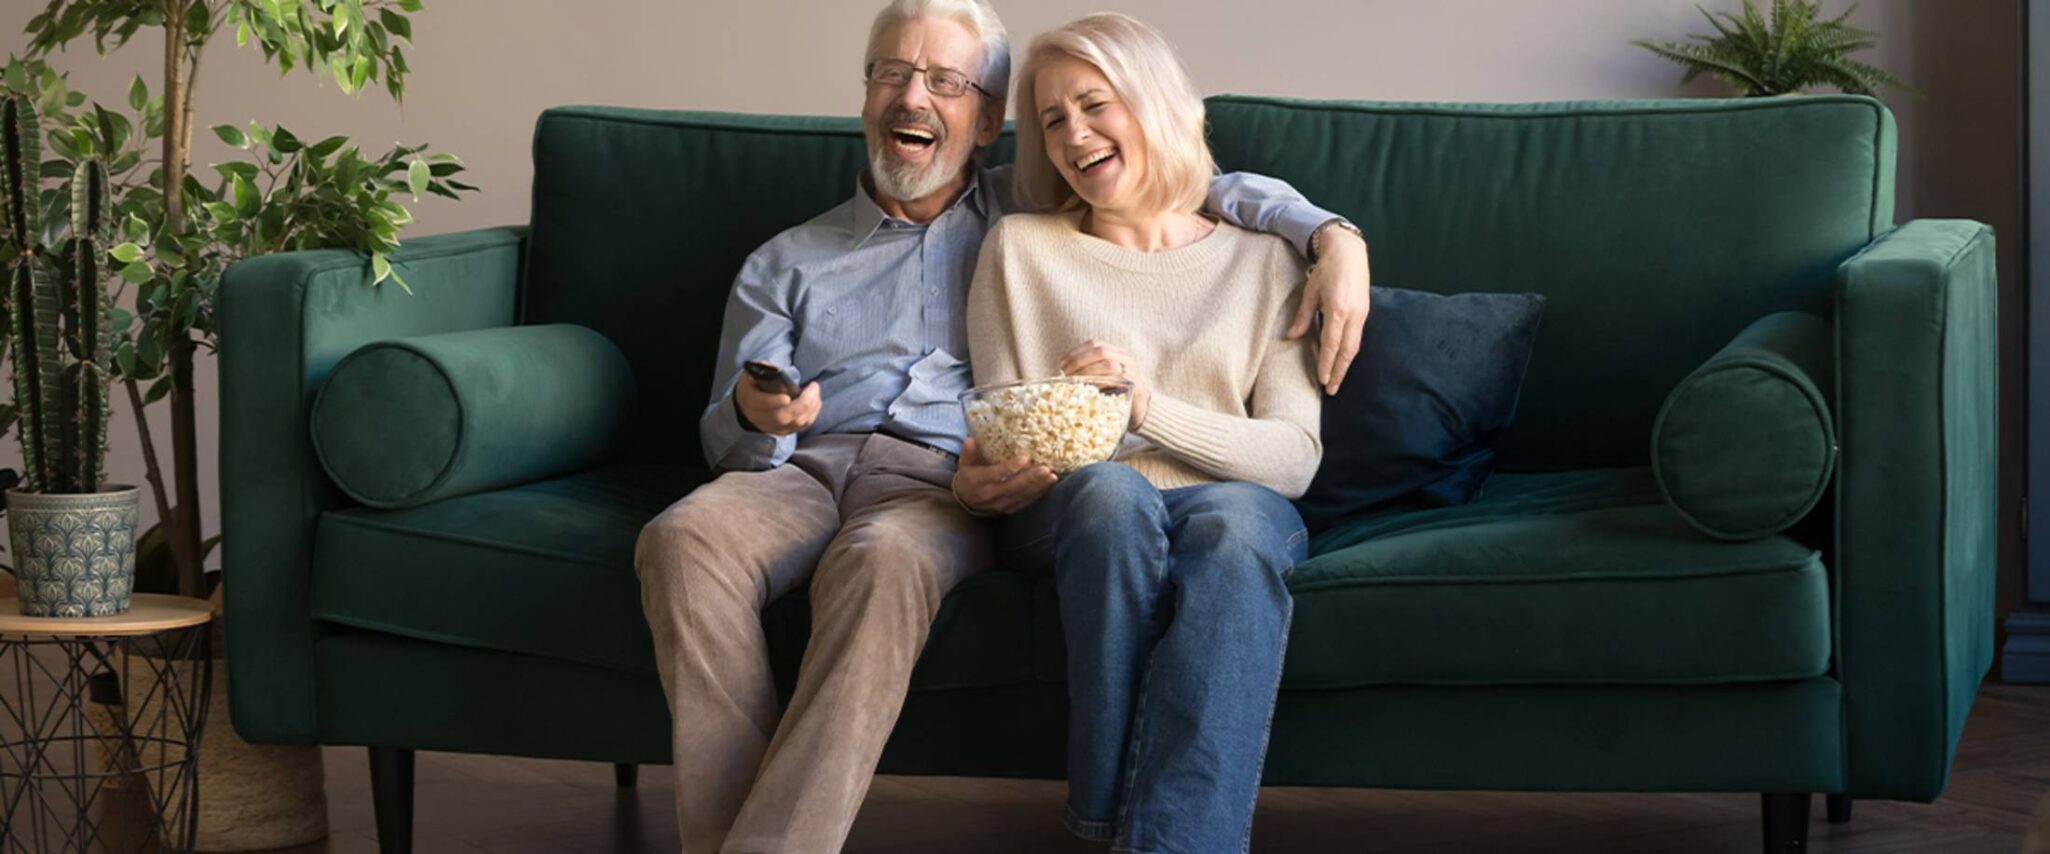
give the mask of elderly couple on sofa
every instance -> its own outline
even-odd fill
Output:
[[[726,307],[714,395],[701,420],[705,457],[724,474],[676,502],[642,530],[634,560],[672,718],[677,817],[685,851],[826,851],[840,848],[865,795],[942,598],[965,578],[1001,565],[1054,573],[1070,658],[1069,829],[1121,851],[1211,852],[1246,849],[1292,608],[1285,577],[1306,552],[1306,527],[1288,499],[1305,491],[1319,463],[1321,393],[1336,389],[1357,349],[1369,302],[1366,247],[1357,229],[1265,176],[1214,174],[1200,97],[1172,46],[1146,24],[1115,13],[1086,16],[1034,39],[1019,75],[1016,168],[987,168],[977,154],[1001,135],[1012,60],[1004,27],[985,0],[894,0],[876,16],[867,47],[862,122],[871,163],[849,201],[771,239],[744,262]],[[1056,375],[1110,375],[1131,381],[1131,435],[1118,459],[1061,476],[1029,459],[985,459],[967,434],[959,397],[972,384]],[[779,709],[760,609],[805,583],[813,601],[811,637],[788,708]],[[1305,334],[1322,314],[1320,347]]]

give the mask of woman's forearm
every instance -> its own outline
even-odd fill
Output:
[[[1194,467],[1221,480],[1256,483],[1292,499],[1306,492],[1321,459],[1321,444],[1314,419],[1305,424],[1300,417],[1241,417],[1216,412],[1156,392],[1138,435]]]

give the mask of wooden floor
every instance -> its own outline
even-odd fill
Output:
[[[1756,852],[1761,844],[1757,795],[1618,795],[1267,788],[1260,799],[1252,848],[1257,852]],[[516,854],[572,852],[675,852],[668,766],[645,766],[638,789],[615,790],[610,765],[421,752],[418,759],[416,838],[419,852]],[[1826,852],[1924,852],[2019,852],[2033,811],[2050,791],[2050,687],[1989,685],[1982,690],[1967,726],[1949,790],[1935,805],[1860,802],[1850,825],[1827,825],[1820,797],[1815,800],[1811,850]],[[1058,782],[885,776],[876,780],[846,849],[850,852],[1097,852],[1104,848],[1071,839],[1057,824],[1065,788]],[[295,852],[376,852],[365,751],[330,748],[327,767],[332,833],[330,839]]]
[[[1255,852],[1757,852],[1760,848],[1759,798],[1754,794],[1676,795],[1543,794],[1322,789],[1269,787],[1261,792],[1252,845]],[[668,766],[644,767],[638,788],[616,789],[610,764],[420,752],[417,759],[416,850],[425,854],[560,854],[564,852],[673,852],[677,850]],[[2050,686],[1988,686],[1981,691],[1966,727],[1948,791],[1935,805],[1859,801],[1849,825],[1825,823],[1822,799],[1815,798],[1810,850],[1822,852],[1920,852],[2010,854],[2021,850],[2034,812],[2050,832]],[[1058,825],[1065,785],[1059,782],[886,776],[877,779],[850,836],[848,852],[991,852],[995,854],[1054,854],[1105,850],[1070,838]],[[377,852],[365,750],[332,747],[325,752],[331,835],[324,841],[288,850],[301,854]],[[139,850],[143,811],[117,798],[94,809],[122,850]]]

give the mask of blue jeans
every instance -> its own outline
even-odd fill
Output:
[[[1070,717],[1067,826],[1080,837],[1113,841],[1114,852],[1208,852],[1246,851],[1292,610],[1285,577],[1306,554],[1307,534],[1294,506],[1272,490],[1246,483],[1222,483],[1161,491],[1127,465],[1100,462],[1063,478],[1038,503],[1006,520],[999,539],[1004,563],[1025,570],[1049,568],[1055,573],[1066,642]]]

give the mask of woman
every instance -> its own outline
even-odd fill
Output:
[[[1284,339],[1302,266],[1288,243],[1199,216],[1213,163],[1204,140],[1204,106],[1173,49],[1156,31],[1124,15],[1087,16],[1034,40],[1019,80],[1018,177],[1021,194],[1040,214],[1007,216],[992,229],[982,248],[968,309],[973,371],[979,384],[1064,374],[1120,376],[1133,382],[1129,453],[1059,479],[1022,461],[983,465],[1051,488],[1005,520],[1001,539],[1010,563],[1053,567],[1067,642],[1071,722],[1067,824],[1074,833],[1132,851],[1211,852],[1246,848],[1292,606],[1284,578],[1305,553],[1306,532],[1287,498],[1305,491],[1320,460],[1320,400],[1309,343]],[[973,510],[1016,510],[963,485],[964,469],[955,490]]]

